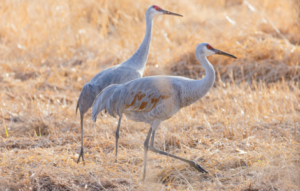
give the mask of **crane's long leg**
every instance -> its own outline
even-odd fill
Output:
[[[143,177],[143,182],[145,181],[146,171],[147,158],[147,154],[149,146],[149,142],[152,130],[152,128],[151,126],[145,141],[144,144],[144,162]]]
[[[82,160],[85,166],[84,152],[83,145],[83,122],[84,114],[80,114],[81,120],[81,149],[77,162],[78,164],[80,161],[81,156],[82,158]]]
[[[118,145],[119,133],[120,127],[122,116],[122,114],[119,118],[119,120],[117,128],[115,135],[116,135],[116,151],[115,158],[115,162],[117,162],[118,149]]]
[[[195,162],[194,161],[185,159],[168,153],[157,149],[154,146],[155,131],[156,130],[152,131],[152,135],[150,144],[150,148],[149,149],[154,152],[164,155],[172,157],[180,160],[186,162],[199,171],[205,173],[209,173],[204,169],[200,166],[200,165]]]

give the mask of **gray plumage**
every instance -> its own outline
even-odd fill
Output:
[[[136,52],[126,61],[121,64],[111,67],[102,71],[93,77],[91,81],[84,85],[78,99],[76,109],[76,114],[79,108],[81,120],[81,149],[77,164],[80,160],[81,156],[84,163],[83,140],[83,121],[84,115],[89,109],[92,105],[96,97],[103,89],[112,84],[122,84],[129,81],[140,78],[143,76],[144,69],[146,64],[149,52],[152,33],[152,22],[155,17],[159,15],[166,14],[172,15],[181,16],[181,15],[164,10],[155,5],[148,7],[145,15],[146,21],[146,33],[144,39],[142,43]],[[118,140],[118,130],[116,134]],[[119,129],[120,124],[118,124]],[[117,150],[116,153],[117,156]]]
[[[155,132],[161,122],[168,119],[178,112],[182,108],[188,106],[202,98],[212,87],[215,79],[215,72],[213,67],[206,58],[208,55],[217,54],[226,55],[235,58],[237,58],[214,48],[207,43],[202,43],[197,46],[195,53],[197,60],[201,63],[207,73],[204,78],[200,80],[195,80],[183,77],[169,76],[158,76],[146,77],[134,80],[121,85],[112,85],[102,91],[96,99],[92,110],[94,122],[98,113],[105,109],[110,115],[115,117],[119,115],[120,119],[124,113],[129,119],[140,122],[144,122],[150,124],[151,126],[144,145],[145,150],[144,167],[144,172],[143,179],[145,179],[146,169],[147,151],[149,147],[149,140],[152,132],[152,136],[150,146],[150,150],[164,155],[170,156],[188,163],[201,172],[207,172],[199,165],[192,161],[158,150],[153,146],[154,142]]]
[[[85,114],[92,105],[95,99],[95,98],[103,89],[112,84],[119,84],[133,80],[142,77],[142,73],[140,73],[137,71],[127,67],[125,66],[117,65],[110,68],[104,70],[97,74],[91,81],[84,85],[79,97],[77,104],[76,113],[79,108],[79,110],[81,115]]]

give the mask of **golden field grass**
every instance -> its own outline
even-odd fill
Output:
[[[300,93],[299,86],[300,74],[299,67],[300,55],[300,4],[299,0],[219,0],[211,1],[197,0],[155,1],[145,0],[136,1],[78,0],[13,0],[1,2],[0,7],[0,184],[0,190],[241,190],[245,191],[268,190],[300,190]],[[200,64],[195,60],[194,53],[196,45],[202,42],[208,42],[217,48],[237,56],[237,60],[219,56],[208,57],[216,69],[217,78],[214,86],[205,97],[191,106],[183,109],[169,120],[162,123],[157,133],[156,146],[165,151],[194,160],[211,173],[202,174],[180,161],[149,152],[146,183],[142,184],[143,144],[150,126],[123,119],[120,134],[118,163],[114,162],[115,131],[118,119],[106,116],[99,117],[96,124],[92,122],[90,111],[86,114],[84,124],[84,141],[86,165],[76,163],[80,147],[80,118],[75,113],[76,102],[82,87],[86,83],[99,71],[124,61],[132,55],[142,41],[145,31],[144,13],[151,4],[156,4],[167,10],[182,14],[185,17],[160,16],[154,20],[153,36],[145,76],[162,74],[186,76],[196,79],[201,78],[205,73]]]

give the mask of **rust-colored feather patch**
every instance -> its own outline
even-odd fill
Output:
[[[125,109],[126,109],[134,105],[137,99],[138,100],[140,101],[144,96],[145,98],[145,94],[142,94],[141,90],[140,92],[139,92],[135,95],[133,100],[131,104],[127,105],[126,105]]]
[[[154,97],[156,96],[152,96],[156,93],[152,93],[147,97],[148,99],[140,104],[136,103],[137,100],[140,101],[146,96],[145,94],[140,91],[141,92],[136,93],[132,102],[131,103],[126,105],[125,109],[127,109],[136,104],[137,105],[133,108],[131,109],[138,111],[150,111],[155,108],[155,107],[160,100],[169,99],[167,98],[171,97],[171,94],[163,95],[161,95],[157,98]],[[151,108],[144,110],[147,106],[149,104],[151,104]]]
[[[142,103],[139,109],[142,110],[147,106],[148,102],[142,102]]]

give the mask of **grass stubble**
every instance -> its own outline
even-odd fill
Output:
[[[209,42],[215,47],[237,56],[240,59],[234,60],[219,56],[208,57],[216,69],[217,76],[215,85],[205,97],[191,106],[183,109],[169,120],[164,122],[157,133],[156,146],[161,149],[196,161],[209,171],[209,174],[201,174],[182,162],[149,152],[146,184],[142,184],[143,144],[149,128],[146,124],[134,122],[124,119],[122,123],[118,163],[114,163],[114,133],[118,120],[108,116],[101,116],[95,125],[91,118],[91,111],[86,116],[85,121],[84,138],[86,165],[76,163],[80,147],[80,133],[79,116],[75,116],[75,105],[82,86],[101,70],[123,61],[133,54],[142,40],[145,31],[144,12],[153,2],[149,0],[133,1],[80,0],[13,1],[1,1],[0,10],[0,181],[0,190],[180,190],[300,190],[300,132],[299,128],[300,116],[299,63],[300,59],[299,34],[300,4],[298,0],[275,1],[261,0],[216,0],[212,5],[210,1],[198,0],[162,1],[158,5],[168,10],[183,14],[183,18],[163,16],[155,19],[151,48],[145,76],[162,74],[187,76],[196,79],[204,76],[204,70],[194,57],[194,49],[199,42]]]

